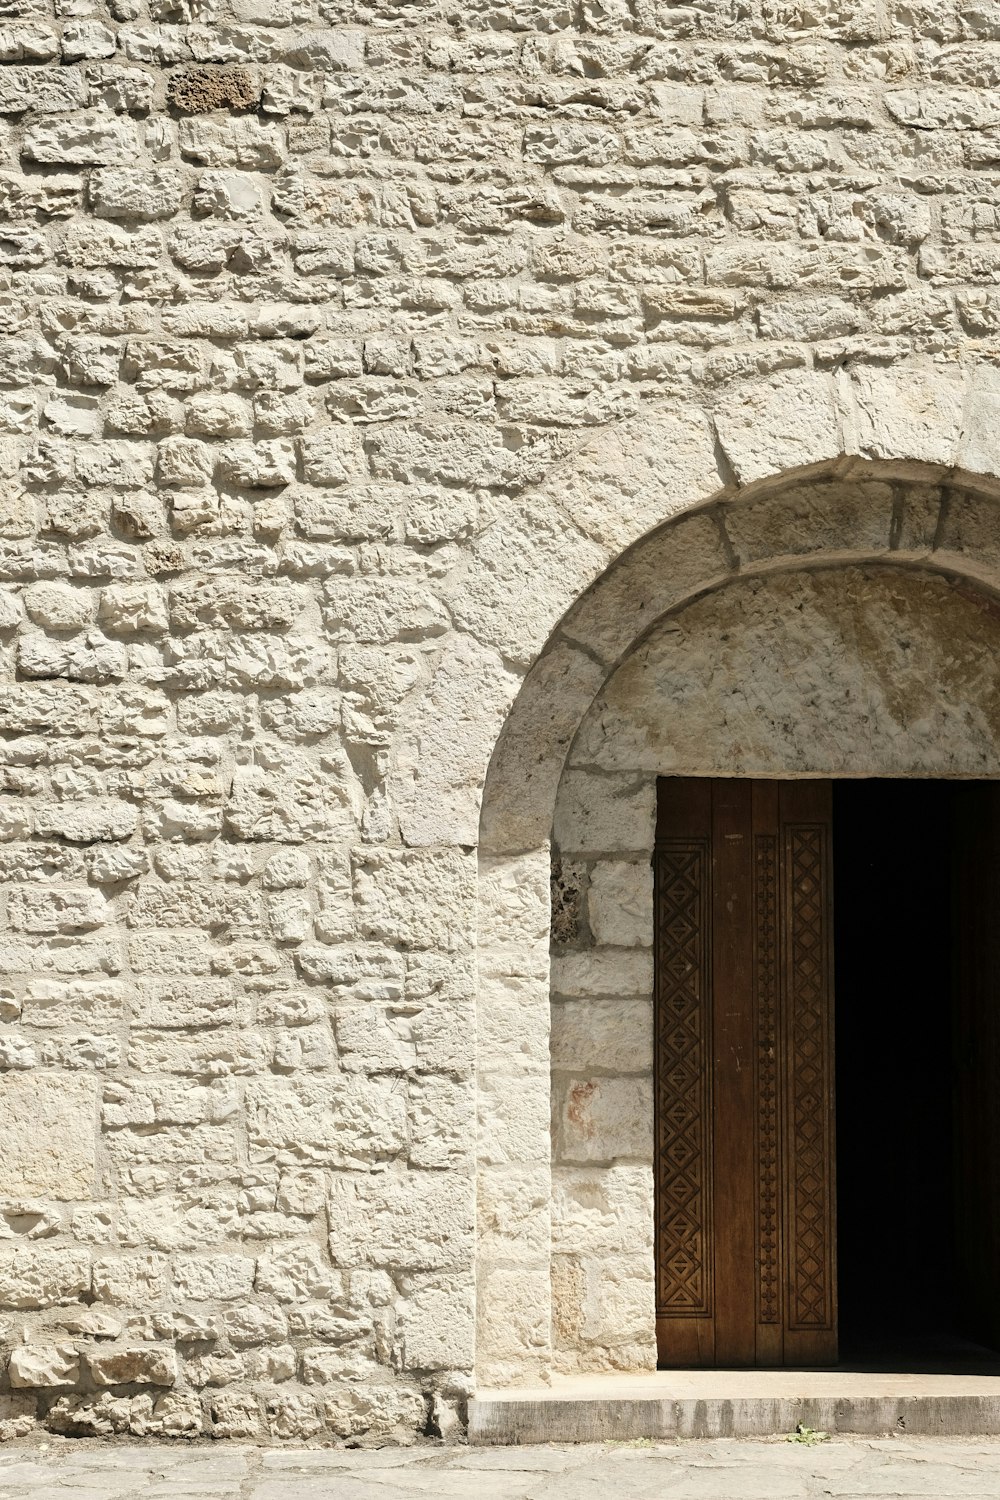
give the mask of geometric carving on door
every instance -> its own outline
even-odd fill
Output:
[[[658,1223],[657,1306],[674,1317],[708,1317],[712,1315],[711,1196],[712,1125],[710,1008],[710,849],[708,839],[662,840],[656,856],[657,908],[658,1037],[657,1042],[657,1213]]]
[[[830,1329],[833,1323],[831,1188],[829,1178],[832,1155],[829,1136],[830,1052],[826,990],[829,957],[827,952],[828,848],[824,825],[786,825],[788,966],[787,981],[789,1115],[788,1147],[792,1155],[788,1176],[789,1214],[787,1281],[790,1293],[789,1326],[793,1329]]]
[[[757,1218],[758,1274],[756,1287],[758,1324],[778,1324],[781,1320],[780,1269],[780,1216],[779,1197],[780,1167],[778,1063],[779,1035],[779,935],[777,838],[772,835],[757,834],[754,841],[754,995],[756,1043],[756,1096]]]

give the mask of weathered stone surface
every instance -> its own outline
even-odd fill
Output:
[[[7,1072],[0,1077],[0,1118],[3,1134],[3,1149],[0,1153],[0,1193],[19,1196],[37,1194],[64,1200],[87,1198],[93,1190],[96,1146],[96,1116],[94,1083],[86,1077],[67,1078],[46,1074],[19,1074]]]
[[[12,1351],[8,1367],[8,1375],[11,1387],[15,1389],[36,1388],[73,1387],[80,1379],[80,1360],[78,1351],[73,1344],[20,1345]]]
[[[89,1292],[91,1281],[91,1258],[88,1250],[77,1248],[50,1249],[31,1244],[26,1246],[0,1247],[0,1306],[9,1309],[34,1310],[62,1306],[81,1300]]]
[[[91,1377],[97,1385],[107,1386],[129,1384],[172,1386],[177,1378],[176,1359],[172,1348],[136,1347],[124,1349],[110,1346],[88,1356]]]
[[[343,1175],[335,1178],[328,1206],[330,1248],[335,1264],[347,1266],[372,1264],[384,1266],[405,1265],[413,1269],[445,1267],[466,1262],[472,1246],[474,1203],[471,1178],[422,1170],[370,1178]]]
[[[941,580],[906,572],[854,569],[837,572],[803,573],[738,583],[679,614],[618,670],[581,732],[575,776],[598,777],[627,760],[645,773],[682,773],[705,763],[705,744],[719,745],[712,765],[739,774],[808,770],[834,773],[844,765],[873,774],[981,774],[995,762],[1000,722],[992,671],[995,625],[991,614]],[[575,781],[566,780],[566,793],[592,826],[597,813],[594,799],[581,803]],[[622,773],[616,769],[604,801],[610,810]],[[943,680],[951,684],[946,695],[931,685]],[[978,705],[971,720],[965,705]]]

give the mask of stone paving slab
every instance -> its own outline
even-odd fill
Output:
[[[694,1442],[665,1445],[545,1447],[483,1450],[426,1447],[375,1451],[311,1450],[306,1451],[169,1445],[123,1448],[67,1442],[0,1451],[0,1500],[80,1494],[101,1500],[171,1500],[175,1497],[204,1496],[208,1500],[294,1500],[314,1494],[345,1500],[431,1495],[482,1500],[558,1500],[604,1494],[623,1500],[758,1500],[782,1497],[899,1500],[921,1497],[995,1496],[1000,1493],[1000,1440],[836,1439],[810,1447],[782,1442]]]
[[[714,1440],[658,1444],[545,1446],[479,1449],[430,1445],[369,1451],[334,1449],[261,1449],[234,1445],[105,1443],[57,1439],[13,1444],[0,1451],[0,1500],[250,1500],[419,1500],[428,1495],[440,1500],[929,1500],[978,1500],[1000,1496],[1000,1439],[835,1438],[809,1446],[778,1439],[755,1441]]]

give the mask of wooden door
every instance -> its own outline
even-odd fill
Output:
[[[833,1064],[831,783],[687,779],[660,780],[655,855],[655,1018],[657,1342],[660,1367],[825,1364],[837,1360]]]

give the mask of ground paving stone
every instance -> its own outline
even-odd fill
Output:
[[[423,1446],[372,1450],[219,1448],[184,1443],[131,1446],[74,1441],[15,1444],[0,1452],[0,1500],[64,1500],[77,1494],[89,1500],[399,1500],[432,1496],[445,1500],[651,1500],[907,1500],[959,1500],[1000,1495],[1000,1439],[837,1438],[807,1445],[776,1440],[472,1449]]]

